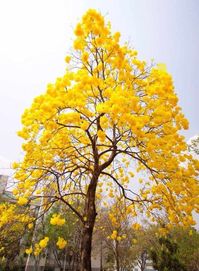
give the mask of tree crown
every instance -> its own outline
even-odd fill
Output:
[[[92,178],[96,176],[97,184],[97,196],[124,197],[127,203],[128,213],[130,209],[135,217],[139,212],[143,212],[158,219],[158,216],[167,214],[170,224],[181,223],[185,225],[194,224],[192,217],[192,211],[198,207],[198,186],[196,178],[199,167],[199,163],[186,153],[187,147],[183,136],[179,134],[179,130],[188,128],[188,123],[178,105],[178,99],[174,90],[172,78],[163,65],[150,66],[138,59],[137,52],[127,44],[120,45],[120,32],[112,33],[110,23],[106,23],[103,16],[95,10],[88,10],[75,29],[75,38],[71,54],[66,57],[67,68],[65,74],[54,83],[48,85],[45,93],[35,98],[30,108],[26,109],[22,117],[23,129],[18,133],[25,141],[22,147],[24,151],[24,158],[22,162],[13,164],[16,169],[15,177],[18,181],[17,188],[13,190],[20,204],[24,204],[39,197],[43,199],[43,211],[46,212],[55,201],[62,201],[73,210],[84,224],[87,220],[83,209],[74,207],[73,202],[81,199],[86,202],[89,189],[93,186]],[[142,173],[141,188],[139,193],[135,192],[134,185],[137,181],[136,172]]]

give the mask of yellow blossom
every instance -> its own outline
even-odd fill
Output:
[[[59,249],[64,249],[66,247],[67,243],[66,239],[65,241],[64,238],[60,237],[58,237],[58,240],[56,244],[57,245]]]
[[[70,56],[66,56],[65,58],[65,62],[68,63],[70,62],[71,58]]]
[[[32,251],[32,247],[28,248],[25,250],[26,255],[27,254],[31,254],[33,250]]]
[[[141,227],[141,225],[137,223],[133,223],[135,224],[132,224],[132,228],[135,230],[139,230]]]
[[[33,227],[33,223],[29,223],[28,226],[29,229],[32,229]]]
[[[49,239],[49,237],[45,237],[44,239],[40,240],[39,245],[41,248],[45,248],[47,246]]]
[[[60,217],[60,215],[58,214],[53,214],[52,218],[50,220],[50,224],[55,225],[61,226],[65,223],[65,219]]]
[[[26,205],[28,201],[28,199],[24,197],[19,197],[17,203],[20,205]]]

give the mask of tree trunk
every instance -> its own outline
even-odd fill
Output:
[[[97,182],[99,174],[95,173],[92,178],[88,188],[87,195],[84,212],[84,218],[85,220],[81,236],[81,241],[80,262],[80,271],[91,271],[91,260],[92,240],[93,230],[97,213],[96,212],[95,201],[95,197]]]
[[[147,254],[148,253],[144,250],[141,254],[141,266],[140,267],[141,271],[144,271],[146,266]]]
[[[102,239],[100,242],[100,271],[103,271],[103,261],[102,248]]]
[[[116,254],[116,270],[119,271],[120,271],[119,255],[119,253],[118,248],[119,250],[118,246],[118,242],[116,239],[115,242],[116,248],[115,246]]]
[[[83,271],[91,271],[91,257],[92,239],[92,233],[93,229],[91,228],[84,228],[82,232],[81,249],[81,255],[80,270]]]

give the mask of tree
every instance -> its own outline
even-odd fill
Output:
[[[199,155],[199,137],[198,135],[193,138],[191,138],[189,145],[189,151],[195,154],[195,155]]]
[[[188,227],[190,228],[175,227],[163,236],[158,233],[162,230],[160,227],[150,227],[146,232],[146,237],[148,234],[149,242],[150,246],[146,246],[148,253],[151,257],[153,261],[155,268],[161,271],[169,270],[186,270],[184,271],[193,270],[197,265],[197,257],[199,245],[199,234],[194,228]],[[151,238],[152,234],[154,237]]]
[[[20,249],[22,246],[22,241],[24,238],[27,227],[31,227],[33,218],[27,211],[25,208],[17,206],[13,203],[7,203],[1,203],[0,206],[0,263],[1,267],[5,265],[5,270],[16,270],[16,264],[14,264],[15,259],[20,253]],[[15,267],[12,269],[13,265]]]
[[[139,267],[141,271],[144,271],[146,267],[147,261],[149,259],[150,255],[150,251],[151,247],[156,247],[157,242],[157,238],[156,236],[157,232],[157,228],[148,226],[147,227],[143,227],[137,231],[136,230],[135,237],[134,237],[136,241],[134,245],[132,247],[132,251],[131,253],[133,254],[135,258],[135,262]]]
[[[153,264],[154,268],[160,271],[186,271],[185,267],[179,260],[177,256],[177,251],[178,247],[176,242],[173,242],[170,238],[162,237],[160,238],[159,239],[159,243],[161,247],[160,251],[158,251],[158,252],[154,249],[151,250],[151,255],[150,255],[153,261]]]
[[[61,205],[52,207],[51,213],[48,216],[45,224],[47,229],[46,228],[46,233],[49,238],[49,247],[50,251],[53,254],[58,266],[59,266],[60,270],[69,270],[73,271],[77,270],[79,261],[80,251],[79,241],[81,233],[81,224],[79,225],[78,221],[75,215],[70,210],[66,210],[65,206]],[[55,224],[56,220],[52,220],[55,218],[55,215],[52,216],[53,213],[59,213],[65,221],[64,225]],[[62,248],[58,242],[61,238],[66,240],[66,245]]]
[[[97,214],[96,199],[101,192],[104,198],[106,194],[106,184],[112,182],[118,187],[118,192],[127,200],[127,205],[134,204],[133,216],[142,211],[157,221],[162,214],[168,214],[168,223],[194,224],[191,212],[198,207],[198,186],[196,178],[199,167],[198,162],[193,160],[190,155],[185,154],[187,147],[183,137],[177,132],[181,129],[188,129],[188,123],[177,104],[178,99],[174,91],[172,79],[165,69],[163,65],[149,66],[137,58],[137,52],[127,44],[120,45],[120,36],[118,32],[112,34],[110,24],[105,22],[103,16],[93,9],[87,11],[75,30],[75,38],[71,54],[66,57],[67,67],[66,73],[53,84],[48,84],[46,93],[35,98],[31,107],[25,111],[22,117],[23,128],[18,134],[26,141],[23,145],[24,155],[23,161],[13,165],[16,170],[15,178],[19,180],[15,193],[20,203],[26,204],[39,197],[44,199],[43,204],[43,214],[56,202],[62,202],[74,212],[81,222],[83,227],[81,239],[81,271],[91,271],[91,259],[92,237]],[[136,167],[139,172],[146,172],[140,192],[136,193],[136,178],[132,172]],[[82,209],[75,208],[76,204],[81,199],[84,205]],[[115,196],[109,187],[111,197]],[[187,162],[185,167],[182,162]],[[99,189],[101,183],[103,189]]]
[[[180,227],[175,227],[170,233],[170,238],[176,242],[178,246],[178,248],[177,255],[180,262],[185,266],[186,270],[198,270],[197,268],[197,264],[199,263],[198,259],[199,245],[199,232],[193,228],[188,228],[184,229]]]
[[[96,224],[94,235],[95,244],[94,248],[97,246],[102,248],[103,252],[103,267],[109,269],[114,269],[118,271],[127,270],[131,270],[134,265],[135,257],[131,252],[133,243],[135,236],[135,227],[139,227],[139,223],[133,223],[132,217],[130,215],[129,211],[133,212],[131,210],[127,211],[125,203],[124,198],[118,197],[120,198],[115,197],[114,202],[107,204],[105,208],[100,211],[100,214],[97,219]]]

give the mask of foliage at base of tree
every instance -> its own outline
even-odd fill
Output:
[[[179,260],[177,256],[177,250],[178,248],[177,243],[174,242],[168,238],[163,237],[158,239],[161,247],[161,250],[158,252],[152,249],[151,250],[150,255],[153,261],[153,264],[154,268],[160,271],[186,271],[185,267]]]
[[[22,247],[21,240],[26,238],[26,230],[31,223],[33,218],[28,211],[28,209],[24,207],[20,207],[13,203],[5,202],[0,203],[0,265],[1,265],[10,270],[14,264],[16,257],[20,255],[20,251]]]

